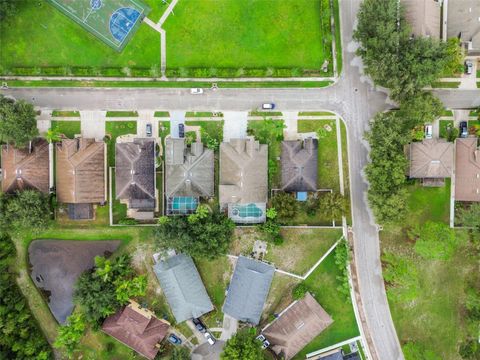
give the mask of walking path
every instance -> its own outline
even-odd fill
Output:
[[[343,163],[342,140],[341,133],[340,118],[337,114],[336,117],[336,125],[337,145],[338,163],[339,173],[340,193],[343,197],[345,194],[344,178]]]
[[[157,24],[161,37],[161,71],[162,79],[166,81],[166,63],[167,59],[166,57],[167,53],[166,42],[166,32],[162,27],[164,23],[170,14],[173,14],[173,9],[177,3],[179,1],[177,0],[173,0],[169,5]]]

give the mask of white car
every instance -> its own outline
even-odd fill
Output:
[[[214,345],[216,342],[215,338],[208,332],[208,331],[204,333],[204,335],[207,341],[210,345]]]
[[[190,92],[192,95],[196,95],[203,94],[203,92],[204,92],[202,88],[192,88],[191,87]]]
[[[265,110],[273,110],[275,108],[275,104],[273,103],[263,103],[262,105],[262,109]]]
[[[432,139],[433,135],[433,126],[431,125],[425,125],[424,132],[425,130],[425,138],[428,139]]]

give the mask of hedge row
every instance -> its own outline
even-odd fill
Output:
[[[324,72],[319,69],[285,68],[261,68],[257,69],[249,68],[170,68],[166,69],[166,76],[170,78],[212,78],[216,77],[221,78],[258,77],[321,77],[332,76],[332,69],[329,65],[329,72]],[[158,69],[154,68],[150,69],[146,68],[106,68],[84,67],[14,67],[9,70],[3,71],[3,75],[34,76],[80,76],[103,77],[159,77],[160,73]]]
[[[323,77],[332,75],[331,71],[326,73],[318,69],[284,68],[261,68],[257,69],[247,68],[186,68],[182,67],[180,68],[167,68],[166,72],[166,76],[170,78],[213,78],[211,77],[226,78],[253,77],[309,77],[316,76]]]

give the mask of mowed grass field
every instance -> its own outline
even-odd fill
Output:
[[[323,50],[322,41],[325,37],[331,38],[331,34],[321,34],[321,0],[297,0],[293,1],[267,0],[180,0],[174,10],[175,15],[170,16],[164,24],[167,34],[167,67],[211,67],[228,68],[249,67],[253,68],[270,67],[288,68],[293,67],[316,69],[320,68],[325,58],[331,58],[330,46]],[[328,14],[325,18],[329,17],[331,11],[327,8]]]
[[[109,67],[150,68],[160,68],[160,34],[145,24],[141,24],[137,31],[122,52],[118,52],[106,45],[60,12],[44,0],[17,0],[17,14],[9,17],[0,23],[0,72],[5,73],[15,67],[56,67],[60,66],[105,68]],[[149,6],[162,1],[148,1]],[[155,9],[155,14],[159,11]]]

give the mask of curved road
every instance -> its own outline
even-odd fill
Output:
[[[203,96],[192,96],[187,89],[94,89],[76,88],[28,89],[24,88],[0,90],[3,94],[32,101],[41,109],[114,110],[150,109],[173,110],[250,110],[259,106],[261,102],[272,101],[282,110],[306,111],[311,110],[331,110],[341,115],[347,124],[352,205],[355,261],[358,280],[358,289],[364,306],[360,310],[367,323],[364,332],[373,340],[372,358],[383,360],[401,360],[403,356],[390,313],[387,301],[382,275],[378,230],[366,200],[367,184],[363,177],[363,170],[368,160],[368,147],[362,136],[368,128],[369,120],[378,112],[395,106],[388,102],[386,93],[375,88],[366,77],[362,76],[361,61],[354,54],[357,45],[352,42],[352,33],[361,0],[342,0],[341,6],[342,41],[344,52],[344,71],[336,84],[327,88],[319,89],[220,89],[216,91],[207,90]],[[465,108],[480,106],[480,90],[443,90],[435,92],[449,108]]]

